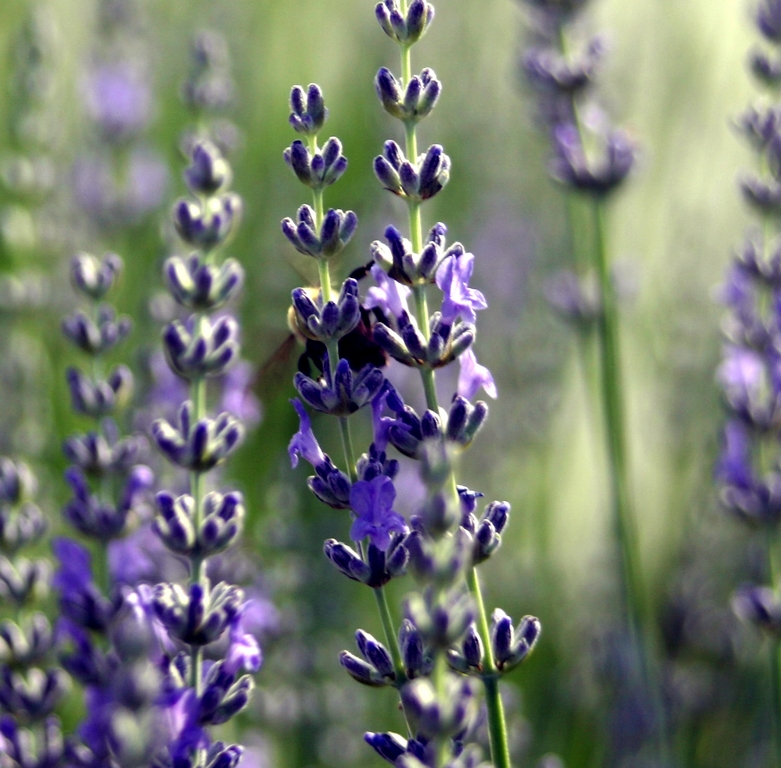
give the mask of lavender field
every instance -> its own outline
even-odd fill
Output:
[[[781,768],[781,25],[781,0],[486,0],[319,0],[4,0],[0,13],[0,768],[347,768],[391,763],[399,768]]]

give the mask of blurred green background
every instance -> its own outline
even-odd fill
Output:
[[[636,173],[609,207],[611,255],[635,290],[623,308],[622,342],[631,442],[632,489],[648,586],[661,627],[686,602],[687,641],[679,648],[664,634],[671,701],[683,700],[674,745],[682,764],[705,767],[763,765],[769,726],[764,710],[768,689],[759,639],[739,626],[728,610],[729,594],[743,574],[752,539],[718,509],[711,477],[723,413],[714,379],[720,345],[720,310],[713,295],[750,219],[737,194],[736,177],[751,157],[729,124],[756,96],[745,63],[754,39],[745,0],[593,0],[575,35],[606,34],[610,52],[600,80],[599,99],[615,122],[629,129],[642,148]],[[444,84],[441,102],[420,130],[422,144],[442,143],[454,163],[449,187],[424,209],[424,227],[439,220],[477,256],[474,281],[490,303],[479,319],[478,356],[494,373],[500,395],[487,426],[459,468],[459,481],[513,505],[512,521],[501,552],[484,569],[488,606],[541,617],[544,637],[533,657],[511,676],[518,765],[533,765],[545,752],[557,752],[568,766],[602,766],[610,718],[602,714],[612,657],[604,635],[617,617],[600,421],[594,413],[594,362],[577,354],[574,331],[555,316],[544,299],[545,282],[570,260],[562,195],[546,176],[547,141],[534,127],[532,98],[517,67],[528,25],[527,8],[512,0],[440,0],[431,32],[413,51],[413,69],[431,66]],[[220,30],[229,42],[238,97],[230,114],[243,138],[233,157],[236,190],[245,200],[246,218],[228,253],[243,261],[248,278],[241,309],[245,356],[259,371],[287,339],[286,313],[291,289],[300,284],[278,222],[308,199],[281,158],[294,136],[287,123],[289,87],[317,81],[331,113],[324,133],[340,137],[351,166],[342,181],[327,191],[326,205],[357,211],[360,229],[339,264],[341,275],[369,260],[368,246],[391,222],[405,230],[406,209],[379,188],[370,165],[386,138],[400,139],[399,128],[381,109],[372,89],[374,73],[383,64],[398,72],[397,50],[376,25],[371,0],[158,0],[146,3],[148,48],[155,87],[156,113],[148,141],[166,156],[171,172],[169,204],[183,191],[178,137],[190,119],[179,97],[192,34],[203,27]],[[331,573],[320,552],[324,537],[347,537],[349,521],[302,493],[305,472],[291,472],[284,447],[297,424],[289,404],[293,360],[268,367],[257,388],[263,399],[264,418],[226,472],[249,497],[250,521],[245,549],[263,569],[282,618],[276,635],[269,638],[254,709],[243,721],[250,741],[263,735],[273,766],[381,764],[360,739],[364,730],[398,729],[391,693],[359,690],[337,669],[336,656],[358,626],[380,633],[368,594]],[[24,248],[6,241],[1,262],[5,272],[35,267],[62,284],[72,251],[116,249],[128,267],[118,305],[137,320],[133,344],[149,349],[159,331],[147,310],[151,289],[159,291],[167,207],[137,226],[111,232],[81,228],[63,173],[47,242]],[[66,497],[59,446],[63,437],[80,424],[68,412],[62,370],[77,358],[57,340],[58,316],[76,301],[64,287],[43,310],[1,317],[39,342],[45,392],[36,419],[41,450],[37,460],[54,516]],[[56,23],[55,158],[66,170],[87,138],[79,85],[91,43],[94,3],[89,0],[49,0]],[[0,82],[8,80],[12,43],[32,2],[4,0],[0,11]],[[315,422],[325,445],[336,445],[326,422]],[[0,125],[0,146],[9,146],[8,131]],[[6,190],[2,205],[17,203]]]

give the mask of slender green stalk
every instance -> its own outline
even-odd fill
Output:
[[[667,726],[658,673],[652,655],[654,631],[641,573],[637,531],[630,498],[619,348],[619,322],[616,297],[608,262],[604,202],[598,198],[593,204],[595,243],[594,257],[600,291],[601,309],[597,324],[599,343],[600,386],[603,405],[615,534],[621,563],[622,579],[622,596],[630,636],[638,655],[643,684],[651,700],[656,715],[657,747],[663,763],[669,750]]]
[[[485,689],[492,760],[496,768],[510,768],[511,764],[504,711],[498,684],[499,678],[492,652],[490,632],[486,612],[476,569],[472,566],[467,573],[467,585],[475,600],[477,608],[477,628],[484,647],[483,669],[481,676]]]
[[[398,643],[391,613],[386,594],[382,586],[373,590],[382,622],[384,633],[389,646],[392,659],[396,675],[396,686],[399,687],[406,681],[406,676],[400,650]]]
[[[617,305],[608,262],[604,216],[604,204],[598,200],[593,205],[595,224],[595,264],[600,291],[601,309],[597,322],[597,329],[600,345],[601,396],[603,405],[613,511],[613,520],[621,557],[623,597],[631,632],[636,634],[643,624],[645,604],[641,578],[638,570],[639,562],[635,524],[631,509],[628,478],[619,349]]]

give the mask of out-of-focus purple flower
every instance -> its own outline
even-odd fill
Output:
[[[750,488],[753,484],[753,474],[751,466],[751,442],[746,427],[741,423],[735,420],[730,420],[724,428],[724,446],[719,458],[716,468],[716,476],[725,483],[742,488]]]
[[[186,579],[186,568],[179,559],[170,554],[152,528],[151,523],[146,523],[127,536],[111,541],[108,546],[108,564],[113,581],[118,584],[134,585],[144,583],[151,584],[167,581],[177,581]]]
[[[53,540],[52,548],[61,565],[54,577],[53,583],[56,588],[65,591],[80,587],[84,584],[92,581],[92,574],[91,557],[87,549],[71,539],[60,537]]]
[[[473,350],[469,349],[459,357],[460,371],[457,389],[458,394],[466,399],[471,400],[482,386],[488,396],[495,399],[498,395],[496,386],[492,375],[486,367],[479,364]]]
[[[578,129],[573,123],[556,126],[553,132],[554,156],[551,162],[551,174],[555,179],[580,191],[599,196],[606,195],[619,186],[629,173],[634,163],[636,150],[634,145],[626,134],[619,130],[610,131],[604,138],[604,151],[597,160],[586,156]]]
[[[724,358],[717,372],[717,377],[729,401],[749,402],[761,396],[762,390],[766,382],[766,362],[762,355],[755,350],[731,345],[726,348]]]
[[[241,668],[247,672],[257,672],[260,668],[262,661],[262,654],[257,639],[251,634],[245,631],[244,614],[251,602],[246,602],[232,623],[229,632],[229,645],[223,667],[228,675],[236,675]]]
[[[94,151],[77,159],[73,169],[73,188],[76,201],[83,210],[102,226],[113,226],[136,222],[159,207],[163,202],[168,184],[168,172],[164,162],[158,155],[144,148],[136,148],[128,154],[125,166],[121,174],[117,172],[108,156]]]
[[[292,468],[297,467],[299,456],[303,458],[315,468],[319,467],[326,462],[326,458],[319,445],[311,427],[311,421],[301,401],[296,398],[290,401],[299,415],[300,423],[299,431],[292,436],[288,448]]]
[[[392,533],[406,533],[408,529],[406,522],[392,507],[397,493],[392,481],[386,475],[380,475],[368,482],[360,481],[353,484],[350,495],[350,505],[356,516],[351,529],[350,535],[354,542],[360,541],[368,536],[376,548],[385,552],[390,545]]]
[[[446,323],[453,323],[459,315],[464,321],[472,323],[476,322],[476,311],[487,308],[487,303],[482,293],[475,289],[470,288],[468,284],[473,272],[474,262],[474,255],[466,252],[461,252],[450,255],[438,269],[436,275],[436,283],[445,294],[442,307],[442,320]]]
[[[408,312],[406,301],[411,289],[391,279],[379,265],[375,264],[371,268],[371,274],[378,285],[368,290],[364,303],[366,309],[378,308],[387,316],[392,316],[398,319]]]
[[[114,62],[97,65],[87,76],[85,86],[85,98],[88,115],[98,126],[106,139],[117,142],[126,140],[141,133],[149,124],[152,108],[150,87],[140,68],[129,62]]]
[[[169,750],[175,766],[177,760],[188,760],[196,750],[208,747],[209,743],[209,737],[203,726],[199,725],[200,701],[193,688],[181,688],[169,693],[161,703],[164,714],[169,735]]]
[[[221,410],[226,410],[238,418],[249,428],[258,424],[262,416],[260,403],[253,393],[250,387],[254,374],[252,366],[246,361],[240,361],[228,370],[220,380],[222,385]]]

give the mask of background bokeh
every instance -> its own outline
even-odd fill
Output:
[[[391,692],[360,691],[336,666],[337,650],[351,646],[354,627],[379,632],[369,596],[331,571],[320,552],[323,538],[347,535],[348,520],[303,493],[305,472],[290,470],[285,446],[297,423],[288,401],[297,350],[282,360],[290,290],[301,283],[278,223],[305,201],[281,154],[294,136],[287,123],[289,89],[294,84],[320,83],[331,114],[325,131],[340,138],[351,165],[343,181],[326,195],[327,205],[357,211],[360,229],[339,263],[341,275],[369,260],[368,246],[391,222],[403,228],[407,211],[380,189],[371,170],[372,159],[399,127],[380,109],[371,83],[379,65],[398,69],[396,47],[378,30],[370,0],[161,0],[146,3],[142,38],[154,87],[154,118],[145,141],[164,157],[171,173],[164,206],[129,227],[91,227],[72,198],[72,165],[91,145],[82,87],[95,27],[93,0],[4,0],[0,6],[0,84],[9,82],[15,39],[31,7],[40,6],[52,16],[54,71],[48,106],[57,185],[26,227],[25,205],[7,186],[1,194],[3,275],[39,275],[45,285],[38,300],[0,309],[0,442],[4,451],[28,456],[40,475],[53,520],[66,497],[60,444],[79,423],[69,412],[62,371],[75,355],[58,339],[59,317],[75,303],[66,279],[68,258],[75,250],[115,250],[125,258],[126,274],[117,304],[135,319],[132,357],[139,366],[157,342],[160,324],[149,310],[171,242],[168,209],[181,190],[179,136],[191,120],[178,94],[188,66],[188,41],[202,27],[221,31],[229,43],[237,96],[229,115],[240,131],[233,188],[245,199],[245,220],[229,251],[248,271],[241,313],[245,356],[257,373],[251,385],[262,400],[263,416],[227,472],[250,500],[245,552],[261,573],[279,617],[265,639],[266,663],[257,678],[259,694],[241,725],[272,766],[354,766],[381,763],[361,741],[362,732],[395,727]],[[666,691],[674,716],[676,753],[686,766],[764,766],[770,727],[762,640],[729,613],[729,593],[750,571],[752,538],[719,509],[711,477],[724,415],[714,377],[720,351],[718,285],[749,218],[737,194],[736,177],[751,158],[730,123],[756,97],[745,63],[754,40],[745,0],[595,0],[581,18],[579,33],[605,32],[610,52],[600,80],[600,102],[642,146],[637,170],[608,211],[610,251],[627,287],[622,328],[633,494],[649,591],[661,631]],[[460,481],[513,504],[513,517],[500,554],[485,567],[486,601],[517,617],[530,612],[542,620],[544,635],[533,657],[509,678],[519,767],[554,751],[570,767],[602,765],[607,743],[632,731],[612,709],[622,649],[611,644],[615,598],[603,451],[595,400],[595,361],[577,352],[575,334],[545,302],[545,282],[570,259],[562,195],[546,176],[547,142],[535,128],[533,103],[517,66],[528,26],[526,7],[510,0],[440,0],[432,30],[414,52],[413,67],[433,66],[445,89],[435,113],[421,127],[422,143],[442,143],[454,163],[450,184],[425,211],[425,226],[439,220],[477,256],[473,284],[485,293],[491,307],[481,315],[477,348],[482,362],[492,370],[500,393],[487,426],[460,466]],[[7,126],[0,124],[0,149],[7,155],[15,150]],[[0,121],[11,107],[7,88],[0,101]],[[337,440],[316,420],[326,447]]]

